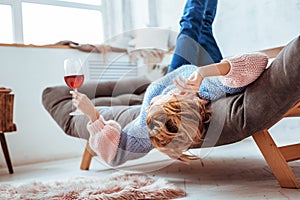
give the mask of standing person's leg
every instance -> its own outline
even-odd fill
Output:
[[[217,8],[218,0],[209,0],[206,7],[205,16],[203,22],[203,26],[201,30],[200,38],[199,42],[203,47],[209,54],[213,61],[216,63],[220,62],[222,59],[222,55],[220,50],[217,44],[212,31],[212,25],[215,18]]]
[[[211,25],[215,15],[213,15],[216,11],[217,3],[218,2],[214,0],[211,2],[207,0],[188,0],[185,6],[183,15],[180,22],[181,27],[180,32],[177,38],[176,45],[171,63],[168,72],[170,72],[179,67],[185,64],[192,64],[197,66],[201,66],[213,63],[219,60],[221,54],[217,45],[213,40],[213,36],[208,34],[212,34]],[[207,30],[203,32],[207,35],[201,36],[204,23],[204,19],[206,14],[210,15],[207,20],[207,21],[211,22],[205,24]],[[199,44],[200,41],[206,41],[210,44],[206,45],[207,49],[206,49]],[[217,56],[214,56],[214,59],[211,58],[211,55],[215,54],[216,51]],[[215,45],[210,47],[208,49],[208,45]],[[209,6],[207,13],[206,12],[207,6]]]

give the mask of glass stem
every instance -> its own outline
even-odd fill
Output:
[[[77,93],[78,92],[77,88],[74,88],[74,92]],[[72,107],[76,109],[74,110],[77,110],[76,107],[76,105],[75,107],[73,103],[72,102]],[[72,98],[74,98],[73,96]],[[74,112],[76,111],[72,111]]]

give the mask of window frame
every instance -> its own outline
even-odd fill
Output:
[[[101,4],[97,5],[80,3],[66,1],[52,0],[0,0],[0,4],[5,5],[10,5],[12,10],[12,15],[13,39],[14,43],[23,44],[24,44],[23,30],[22,3],[31,3],[43,5],[56,6],[72,8],[77,8],[91,10],[99,11],[102,15],[103,21],[103,25],[105,28],[108,24],[107,21],[105,5],[105,0],[101,0]],[[104,33],[104,40],[106,36]]]
[[[117,2],[109,0],[101,0],[101,4],[97,5],[72,2],[67,1],[53,0],[0,0],[0,4],[5,5],[10,5],[12,10],[12,22],[13,42],[19,44],[24,44],[23,26],[22,7],[22,3],[32,3],[44,5],[56,6],[60,6],[64,7],[85,9],[98,11],[102,14],[103,24],[102,30],[104,30],[103,35],[105,41],[116,35],[133,29],[132,17],[131,13],[132,9],[131,5],[124,9],[123,5],[125,5],[131,2],[128,0],[121,0]],[[157,0],[148,0],[149,20],[148,18],[149,23],[148,25],[152,27],[158,26],[158,23],[156,14]],[[116,8],[120,8],[122,12],[116,12]],[[112,19],[119,19],[119,21],[115,21]]]

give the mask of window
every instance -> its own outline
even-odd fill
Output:
[[[71,40],[80,43],[94,43],[98,44],[104,42],[104,30],[103,32],[104,22],[103,18],[104,14],[103,3],[101,0],[0,0],[0,23],[1,27],[0,38],[0,43],[50,44],[58,42],[62,40]]]
[[[101,43],[103,40],[103,30],[102,17],[100,12],[92,10],[88,10],[84,9],[54,6],[35,4],[29,3],[22,3],[23,13],[23,29],[24,43],[32,43],[37,44],[50,43],[54,43],[63,40],[70,40],[81,43]]]
[[[166,0],[162,1],[154,0],[0,0],[0,23],[1,27],[0,36],[0,43],[50,44],[63,40],[70,40],[80,43],[90,43],[97,44],[109,41],[113,38],[135,29],[150,27],[161,27],[174,30],[178,30],[178,23],[182,10],[185,0]]]
[[[0,25],[1,29],[0,34],[0,43],[12,43],[13,41],[13,36],[12,19],[11,6],[9,5],[0,5]]]
[[[131,17],[133,21],[132,26],[134,26],[130,28],[144,28],[149,26],[150,25],[149,18],[149,9],[148,0],[131,0],[131,6],[132,4],[131,13]],[[153,25],[156,26],[156,25],[157,24]]]

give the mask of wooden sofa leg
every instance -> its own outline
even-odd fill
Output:
[[[84,155],[83,153],[80,169],[83,170],[89,170],[90,165],[92,158],[95,154],[94,153],[90,147],[88,141],[87,143],[84,151]]]
[[[253,137],[256,143],[263,155],[266,161],[273,172],[281,187],[286,188],[300,188],[300,185],[295,175],[289,166],[284,157],[275,143],[268,131],[269,130],[264,130],[260,132],[253,135]]]

